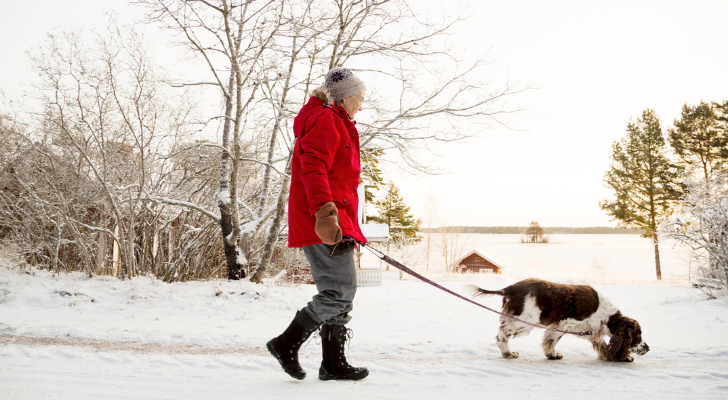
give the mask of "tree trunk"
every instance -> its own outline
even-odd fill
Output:
[[[98,238],[98,250],[96,256],[97,256],[96,261],[96,275],[103,275],[105,272],[106,258],[107,246],[106,233],[99,233]],[[105,226],[102,221],[101,226]]]
[[[282,92],[280,102],[280,109],[278,110],[274,126],[271,135],[268,152],[267,165],[265,169],[260,199],[255,218],[259,217],[263,214],[265,207],[271,180],[271,167],[274,161],[275,152],[277,140],[277,135],[284,117],[283,110],[285,107],[287,96],[290,86],[290,80],[295,64],[297,60],[296,55],[296,37],[294,35],[291,54],[291,59]],[[276,213],[276,218],[279,218],[278,213]],[[283,205],[285,206],[285,201]]]
[[[232,237],[234,226],[231,209],[229,204],[224,204],[221,202],[219,207],[221,211],[221,218],[220,222],[223,239],[224,252],[225,254],[229,280],[238,280],[245,277],[245,273],[244,266],[238,262],[238,247],[235,240],[227,240]]]
[[[658,244],[658,237],[656,232],[653,232],[653,242],[654,244],[655,258],[656,274],[657,280],[661,280],[661,271],[660,260]]]
[[[232,69],[230,73],[226,98],[225,119],[222,138],[224,150],[222,152],[220,184],[220,193],[224,195],[219,200],[219,208],[221,212],[220,222],[229,280],[238,280],[246,277],[245,268],[247,262],[241,260],[238,242],[239,236],[239,220],[237,202],[237,171],[239,164],[239,150],[238,135],[242,111],[241,96],[241,79],[239,67],[236,58],[239,50],[242,34],[243,25],[240,24],[237,38],[234,43],[235,50],[232,56],[231,64]],[[232,97],[234,87],[236,92],[236,110],[235,125],[233,129],[233,145],[235,158],[232,162],[232,171],[228,170],[230,162],[230,142],[231,120],[233,105]],[[227,36],[232,51],[233,42],[229,32],[227,3],[223,3],[225,10],[224,16]]]
[[[230,94],[233,89],[235,81],[235,77],[234,72],[231,72],[228,88],[228,95],[226,99],[226,117],[224,125],[222,139],[224,149],[221,156],[220,194],[227,194],[227,198],[222,198],[223,196],[219,199],[220,219],[224,250],[229,280],[238,280],[245,277],[245,273],[244,266],[238,263],[237,238],[233,236],[235,218],[233,216],[231,202],[236,201],[230,194],[230,183],[229,171],[230,155],[229,151],[230,145],[230,138],[232,107],[232,98]]]
[[[274,246],[277,240],[278,234],[286,207],[290,185],[290,177],[293,155],[293,151],[290,152],[285,177],[281,184],[281,189],[279,193],[275,214],[267,235],[263,250],[261,254],[260,261],[255,271],[252,275],[250,281],[256,283],[260,283],[264,273],[268,266],[272,257]]]

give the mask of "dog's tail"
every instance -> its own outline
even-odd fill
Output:
[[[473,298],[474,297],[493,295],[499,295],[503,296],[505,291],[501,290],[493,291],[481,288],[477,286],[473,285],[469,285],[468,288]]]

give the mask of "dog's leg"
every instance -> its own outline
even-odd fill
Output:
[[[552,330],[547,330],[544,334],[542,343],[542,347],[545,354],[548,359],[553,360],[558,360],[564,358],[560,353],[556,353],[555,348],[558,342],[564,334],[560,332]]]
[[[518,358],[519,354],[516,352],[511,352],[508,343],[510,338],[515,336],[514,327],[510,319],[501,318],[501,322],[496,340],[501,353],[504,358]]]
[[[592,335],[591,339],[591,343],[598,356],[598,359],[603,360],[608,360],[607,350],[608,344],[604,341],[602,337],[601,332],[597,332],[599,333]]]

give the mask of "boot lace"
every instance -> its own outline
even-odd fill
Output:
[[[323,339],[321,333],[323,329],[323,324],[322,326],[315,330],[311,336],[311,342],[317,343],[315,344],[317,345],[321,345]]]
[[[352,338],[353,340],[354,335],[353,330],[349,328],[346,328],[346,329],[342,334],[343,339],[344,343],[342,343],[342,348],[344,344],[349,345],[350,345]]]

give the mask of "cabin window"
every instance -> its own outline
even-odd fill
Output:
[[[488,274],[494,272],[491,269],[487,268],[480,268],[479,271],[479,273],[484,274]]]

